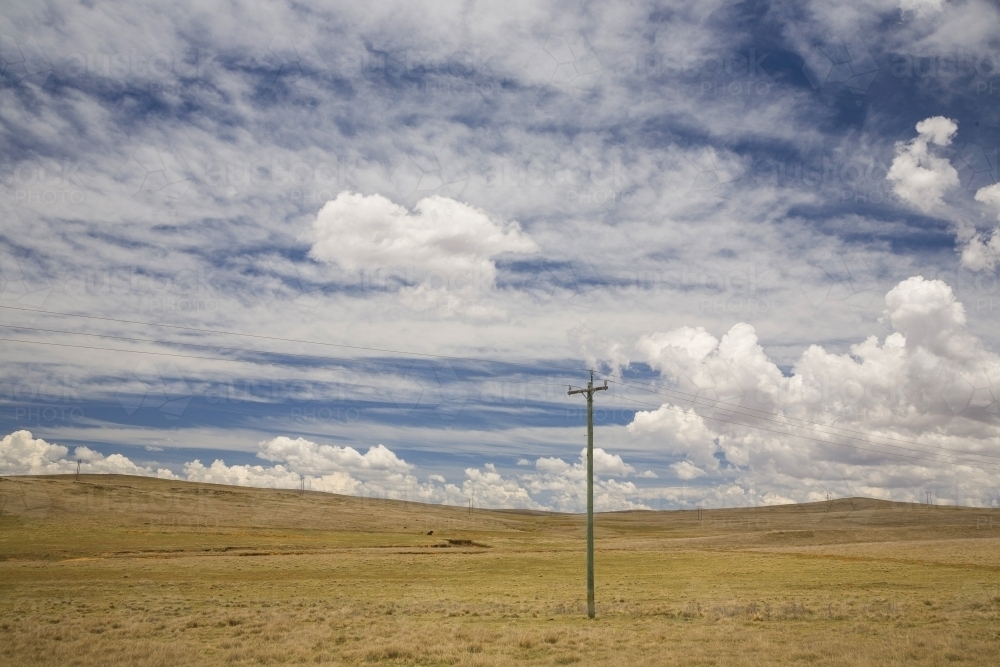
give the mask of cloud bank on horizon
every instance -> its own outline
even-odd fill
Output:
[[[946,283],[917,276],[901,282],[886,295],[885,317],[894,331],[881,342],[875,335],[851,346],[849,354],[834,354],[817,345],[809,346],[787,376],[766,355],[751,325],[740,323],[718,340],[700,326],[641,336],[631,348],[663,380],[663,386],[680,394],[654,410],[638,410],[625,429],[631,447],[682,457],[669,466],[681,482],[703,478],[716,484],[696,490],[699,505],[769,504],[820,501],[832,492],[918,501],[921,486],[947,478],[952,502],[995,507],[1000,499],[993,483],[997,473],[996,419],[1000,410],[1000,356],[986,349],[980,340],[966,331],[966,312]],[[276,488],[297,488],[303,479],[316,491],[460,505],[474,498],[482,507],[580,511],[585,492],[585,449],[574,464],[553,456],[517,462],[535,469],[503,475],[493,463],[465,469],[461,486],[433,473],[420,482],[416,469],[380,443],[362,454],[355,449],[280,436],[258,444],[257,457],[275,465],[228,465],[220,458],[207,467],[198,459],[184,463],[181,477],[166,469],[138,465],[118,454],[107,457],[81,446],[68,458],[68,448],[45,442],[22,430],[0,440],[0,474],[65,474],[74,470],[74,458],[87,462],[84,471],[154,476],[200,482]],[[651,469],[640,473],[619,455],[595,448],[596,505],[599,510],[649,509],[651,501],[689,502],[696,497],[685,486],[637,486],[633,480],[658,478]]]
[[[92,470],[295,488],[303,475],[324,490],[462,503],[474,492],[484,504],[573,509],[578,500],[583,410],[565,391],[595,366],[617,383],[599,402],[597,443],[610,458],[600,489],[602,508],[748,504],[858,495],[996,505],[994,461],[1000,454],[997,363],[1000,247],[1000,8],[987,0],[871,0],[737,5],[721,2],[556,3],[543,9],[477,3],[458,13],[437,2],[300,5],[247,0],[216,6],[140,2],[17,4],[0,15],[0,313],[0,432],[5,434],[2,470],[68,472],[80,458]],[[846,439],[864,433],[878,445]]]

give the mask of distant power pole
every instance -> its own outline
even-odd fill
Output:
[[[567,395],[586,394],[587,404],[587,552],[587,588],[588,618],[592,619],[596,618],[594,583],[594,535],[593,512],[593,396],[595,392],[608,389],[607,380],[601,387],[594,387],[593,380],[593,371],[591,371],[587,388],[575,390],[570,385]]]
[[[76,476],[76,482],[79,482],[80,477],[81,459],[78,459],[77,463]]]

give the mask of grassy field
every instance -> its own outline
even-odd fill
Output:
[[[72,477],[4,478],[0,483],[0,663],[7,665],[261,665],[274,664],[567,665],[1000,665],[1000,511],[847,499],[808,505],[696,512],[634,512],[603,514],[596,518],[598,620],[585,620],[584,521],[579,516],[456,508],[298,492],[239,488],[132,477],[83,476],[77,484]]]

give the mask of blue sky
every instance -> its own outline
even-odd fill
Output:
[[[599,508],[761,504],[860,494],[909,501],[933,491],[942,502],[996,505],[1000,383],[998,317],[1000,89],[1000,12],[991,2],[876,0],[850,3],[373,3],[18,3],[0,15],[0,339],[0,408],[0,465],[5,473],[65,472],[83,457],[92,472],[126,471],[208,481],[310,488],[444,502],[580,510],[583,400],[565,394],[595,367],[613,388],[598,398]]]

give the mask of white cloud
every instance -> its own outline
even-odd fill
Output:
[[[490,216],[483,210],[443,196],[437,195],[418,200],[412,212],[378,194],[368,196],[342,191],[335,199],[327,202],[320,211],[313,225],[313,245],[309,256],[321,261],[335,263],[345,271],[373,273],[379,271],[395,273],[411,285],[401,291],[407,303],[415,307],[430,307],[447,312],[465,311],[487,315],[481,304],[465,307],[467,301],[480,299],[495,288],[497,271],[493,258],[506,253],[536,253],[539,246],[514,222],[506,222]]]
[[[384,445],[374,445],[364,455],[350,447],[323,445],[301,438],[293,439],[283,436],[259,443],[258,457],[274,463],[270,466],[242,464],[228,465],[219,458],[207,466],[197,459],[184,463],[181,477],[166,469],[138,466],[120,453],[107,456],[86,447],[77,447],[72,458],[67,458],[69,448],[36,439],[27,431],[17,431],[0,440],[0,471],[4,474],[70,474],[76,471],[76,459],[83,461],[83,472],[151,476],[197,482],[266,488],[298,489],[303,483],[308,490],[340,494],[461,505],[472,499],[479,508],[561,509],[580,512],[585,490],[585,449],[574,465],[557,458],[541,458],[535,461],[536,472],[512,476],[505,475],[491,463],[465,469],[462,485],[450,483],[441,474],[431,474],[422,484],[413,473],[414,466],[405,462]],[[640,493],[633,483],[604,479],[600,477],[634,475],[636,470],[619,456],[595,447],[596,506],[604,510],[637,508],[645,506],[633,501]],[[537,500],[532,494],[552,496],[551,500]],[[640,477],[656,477],[649,470]]]
[[[50,444],[41,439],[34,439],[29,431],[20,430],[4,437],[0,444],[0,466],[5,474],[29,474],[34,475],[67,473],[76,466],[65,459],[69,449],[60,445]]]
[[[367,473],[407,473],[414,467],[397,457],[391,450],[380,444],[372,447],[362,456],[355,448],[326,445],[320,445],[302,438],[292,439],[282,435],[269,441],[264,441],[259,444],[258,458],[273,462],[278,461],[284,462],[290,470],[303,475],[322,475],[330,472]]]
[[[975,195],[975,200],[993,206],[997,211],[998,220],[1000,220],[1000,183],[995,184],[978,189]]]
[[[978,231],[971,225],[965,225],[960,232],[960,236],[964,236],[965,244],[960,250],[962,265],[973,271],[994,271],[1000,260],[1000,227],[995,227],[988,236]],[[975,200],[993,207],[997,212],[997,217],[1000,221],[1000,182],[978,189],[975,195]]]
[[[684,460],[670,465],[679,479],[686,480],[691,480],[706,475],[705,471],[699,468],[689,460]]]
[[[702,417],[692,408],[685,409],[677,406],[666,404],[653,411],[639,411],[627,428],[628,433],[635,437],[651,442],[656,450],[677,455],[682,454],[690,456],[703,465],[716,468],[719,462],[713,457],[718,448],[715,441],[719,436],[709,428]]]
[[[852,346],[848,354],[836,354],[814,344],[804,351],[787,376],[765,355],[750,325],[737,324],[715,345],[705,331],[687,328],[645,336],[635,346],[663,376],[668,387],[676,387],[683,375],[719,380],[723,388],[703,386],[703,395],[730,394],[738,396],[734,406],[705,399],[686,409],[667,403],[656,410],[638,412],[627,430],[635,443],[651,442],[666,452],[689,457],[670,466],[681,479],[718,479],[701,492],[720,501],[734,501],[732,478],[743,491],[738,502],[764,502],[764,496],[805,500],[820,489],[914,500],[923,484],[947,485],[969,503],[994,503],[987,480],[992,476],[974,461],[957,461],[940,448],[999,456],[1000,356],[987,350],[980,340],[966,330],[966,311],[946,283],[917,276],[901,282],[886,294],[885,322],[894,330],[881,342],[874,336]],[[843,435],[869,434],[884,445],[874,445],[838,438],[834,426]],[[709,416],[761,426],[780,432],[770,433],[723,422],[701,420]],[[725,454],[726,467],[711,466],[718,450]],[[892,451],[927,460],[915,461],[891,456]],[[832,442],[876,450],[871,452],[836,446]],[[803,430],[800,419],[824,426]],[[902,442],[914,452],[885,446]],[[778,423],[755,420],[759,413]],[[807,441],[795,435],[814,437],[822,442]],[[720,410],[735,407],[742,415]]]
[[[950,286],[939,280],[926,280],[921,276],[915,276],[899,283],[885,297],[886,308],[885,313],[894,329],[902,335],[909,348],[922,347],[930,349],[937,355],[961,359],[976,354],[974,350],[963,349],[961,344],[970,342],[963,330],[966,324],[966,316],[963,304],[957,301]]]
[[[580,329],[571,331],[569,335],[578,344],[580,353],[584,358],[588,368],[597,369],[603,366],[609,367],[612,374],[619,374],[621,369],[629,367],[629,359],[624,350],[624,346],[619,342],[605,339],[599,340],[596,333],[587,326]]]
[[[919,122],[916,126],[918,136],[908,143],[900,142],[896,143],[896,155],[886,177],[892,183],[893,191],[901,198],[925,212],[929,212],[942,206],[942,196],[949,190],[959,185],[958,173],[947,158],[940,157],[931,153],[929,145],[948,146],[959,127],[953,120],[940,116],[934,116]]]
[[[207,468],[199,459],[184,464],[184,470],[185,478],[191,481],[232,485],[277,488],[297,488],[301,479],[299,475],[288,470],[282,466],[267,468],[260,466],[239,465],[227,466],[223,460],[217,459]]]
[[[77,461],[81,461],[81,472],[87,474],[115,474],[149,476],[155,476],[163,478],[177,478],[172,472],[163,468],[157,469],[147,466],[138,466],[122,454],[113,454],[107,457],[87,447],[76,447],[73,457],[67,458],[70,449],[64,446],[48,443],[41,439],[34,439],[30,431],[22,430],[6,435],[0,443],[0,473],[12,475],[43,475],[76,473]]]
[[[627,476],[636,472],[634,467],[625,463],[620,455],[607,453],[603,448],[595,447],[593,456],[594,462],[594,471],[595,475]],[[582,449],[580,454],[581,460],[585,460],[586,454],[586,449]]]
[[[473,497],[476,504],[483,507],[497,507],[543,509],[542,505],[533,500],[527,490],[521,486],[513,478],[506,478],[495,470],[487,470],[483,471],[475,468],[469,468],[464,471],[467,478],[463,486],[463,493],[468,497]]]
[[[536,469],[544,473],[550,473],[561,474],[571,469],[571,465],[560,458],[550,457],[541,457],[535,461]]]
[[[961,262],[963,266],[973,271],[994,271],[1000,260],[1000,228],[994,228],[988,238],[976,231],[960,250]]]
[[[570,463],[556,457],[540,457],[535,462],[536,472],[523,473],[519,475],[520,482],[528,492],[537,496],[548,498],[548,505],[560,511],[577,512],[586,510],[586,449],[583,448],[576,462]],[[612,479],[601,479],[601,477],[624,477],[637,474],[635,468],[624,461],[620,455],[607,453],[603,448],[594,447],[595,507],[598,511],[607,511],[648,508],[641,500],[641,491],[631,482]],[[638,477],[649,477],[648,471]]]
[[[70,87],[33,87],[7,115],[27,170],[52,156],[80,165],[67,187],[86,204],[16,205],[14,185],[2,199],[10,236],[45,262],[53,309],[127,318],[144,308],[156,322],[186,302],[199,310],[188,315],[208,327],[312,339],[333,335],[340,343],[524,361],[565,359],[577,349],[567,344],[567,329],[599,321],[601,336],[629,342],[639,333],[699,323],[720,338],[737,320],[751,321],[775,364],[786,370],[806,342],[864,340],[873,313],[824,301],[821,308],[800,308],[798,276],[814,261],[800,248],[856,249],[850,239],[876,232],[862,252],[880,277],[893,282],[912,274],[915,261],[930,275],[947,269],[936,254],[913,255],[911,220],[879,207],[849,207],[846,199],[873,201],[866,179],[837,178],[870,157],[881,166],[879,124],[835,121],[829,99],[786,84],[773,54],[761,63],[768,76],[737,78],[701,66],[751,55],[729,38],[740,29],[736,15],[713,20],[723,3],[712,1],[674,11],[672,21],[651,23],[648,6],[535,9],[480,3],[459,16],[435,4],[344,9],[352,18],[304,17],[290,6],[263,14],[222,10],[217,24],[236,27],[206,34],[198,48],[225,55],[189,76],[185,11],[151,11],[140,1],[111,16],[66,4],[59,25],[38,23],[29,2],[11,10],[20,46],[34,39],[56,68],[77,54],[166,54],[178,67],[151,80],[138,71],[118,77],[97,59]],[[340,270],[324,262],[301,261],[294,235],[315,221],[318,208],[344,190],[404,195],[408,225],[421,223],[413,202],[430,191],[459,198],[452,186],[462,176],[461,202],[501,219],[522,221],[548,260],[579,266],[587,256],[599,264],[601,280],[548,280],[511,270],[524,289],[474,290],[442,280],[442,269],[413,270],[411,286],[397,293],[342,288]],[[963,131],[980,119],[986,136],[988,106],[957,66],[948,76],[950,53],[993,54],[998,8],[988,0],[952,3],[930,19],[897,21],[899,0],[868,0],[856,6],[808,1],[803,11],[771,7],[786,33],[801,31],[881,47],[879,78],[940,97],[943,115],[962,108]],[[573,45],[582,34],[606,68],[589,98],[502,84],[526,75],[523,64],[553,27]],[[136,146],[156,147],[164,161],[182,157],[194,172],[182,199],[154,205],[124,195],[111,177]],[[73,388],[88,398],[101,391],[117,355],[21,346],[24,364],[8,365],[10,378],[58,365],[74,375]],[[682,362],[681,388],[709,400],[742,400],[751,384],[725,364]],[[276,369],[178,359],[183,372],[220,384],[261,373],[285,383],[289,374],[330,375],[325,369]],[[163,109],[197,108],[197,114],[168,114],[158,123],[132,123],[132,104],[110,105],[102,84],[150,89]],[[405,195],[392,171],[421,146],[432,148],[440,163],[440,184]],[[776,190],[749,178],[713,187],[733,174],[759,175],[758,162],[799,154],[802,174]],[[210,426],[189,412],[186,418],[212,441],[240,448],[263,437]],[[872,120],[898,111],[899,97],[868,89]],[[926,67],[906,81],[889,71],[897,55],[911,54]],[[827,156],[831,157],[836,202],[809,181],[810,166],[824,183]],[[507,311],[514,326],[479,327],[434,312],[485,320]],[[966,265],[988,267],[988,231],[965,256]],[[433,428],[411,434],[440,453],[454,451]],[[593,360],[629,357],[623,346],[585,350]],[[752,449],[720,432],[730,462]],[[105,423],[106,437],[127,443],[136,429]],[[357,426],[352,435],[360,452],[381,439]],[[393,65],[416,66],[402,87],[392,81]],[[373,49],[386,60],[377,72],[358,60]],[[699,141],[670,145],[677,122]],[[306,97],[288,84],[300,75],[316,84]],[[460,255],[499,266],[491,248]],[[279,57],[280,73],[253,57],[268,50]],[[168,289],[142,290],[142,275],[166,281]],[[361,253],[367,267],[386,265],[390,258]],[[535,291],[549,295],[540,307],[521,295]],[[554,456],[558,445],[542,443],[533,454]],[[830,212],[823,222],[790,210]],[[317,295],[306,314],[300,309],[302,293]],[[750,273],[770,276],[760,281],[728,281]],[[87,289],[61,288],[86,276]],[[117,272],[139,274],[139,281],[117,279]],[[93,321],[94,333],[117,333]],[[153,428],[141,437],[164,442]],[[283,34],[296,49],[278,48]],[[359,380],[357,391],[379,393]],[[149,227],[166,221],[169,234]],[[747,302],[765,305],[748,315]],[[345,105],[343,85],[355,92]],[[767,146],[792,147],[775,155]],[[662,97],[665,86],[681,93]]]

